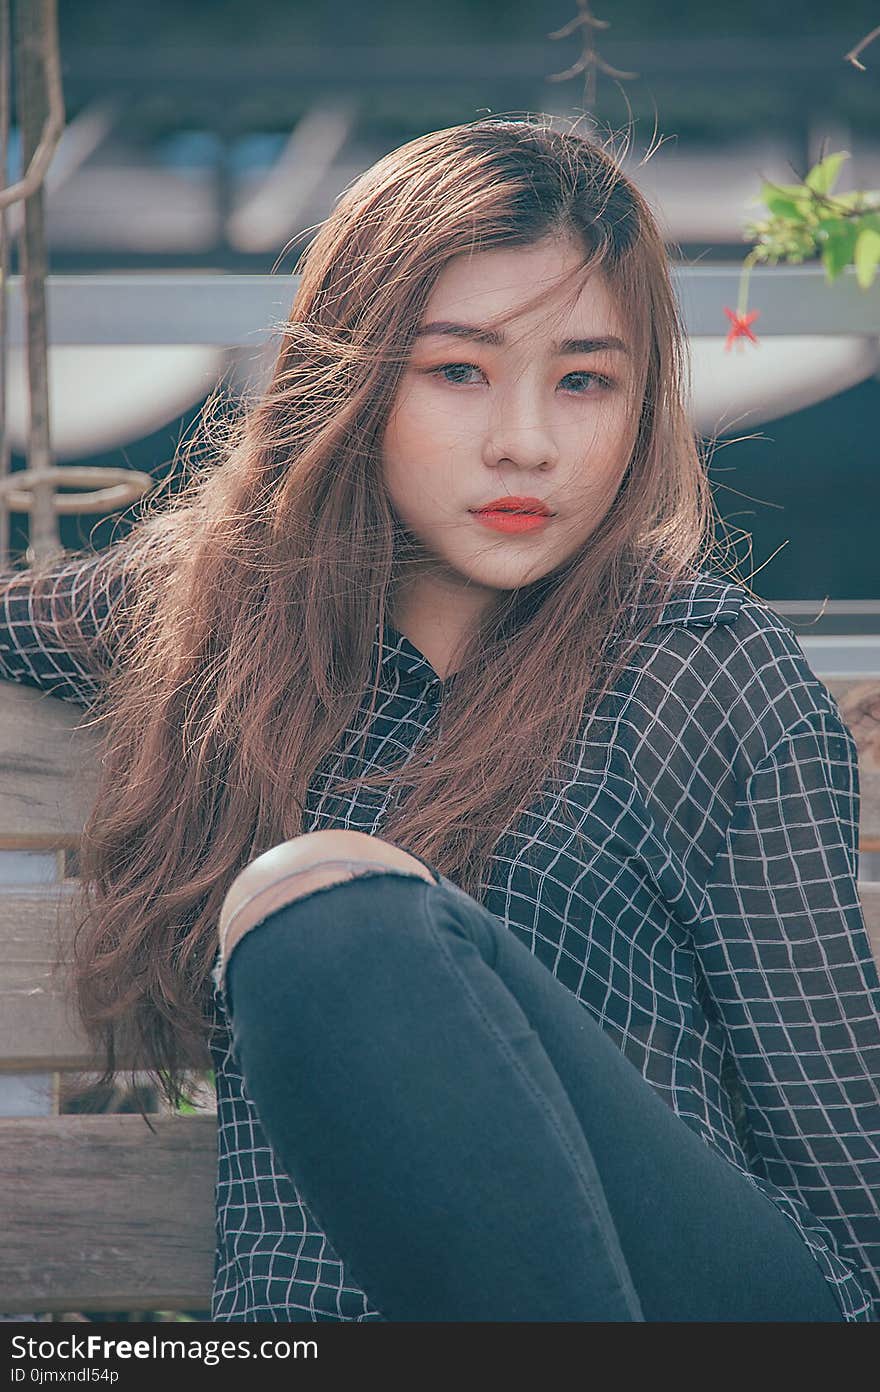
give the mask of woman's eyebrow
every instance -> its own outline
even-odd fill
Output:
[[[443,335],[480,342],[494,347],[504,346],[506,339],[500,332],[478,326],[445,321],[434,321],[420,327],[415,337],[438,336]],[[566,339],[553,345],[554,352],[558,355],[591,353],[606,350],[616,350],[628,355],[630,350],[621,339],[613,335],[606,335],[575,339]]]

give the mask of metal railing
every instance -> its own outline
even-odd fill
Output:
[[[49,345],[129,345],[190,344],[229,346],[254,344],[271,335],[273,326],[286,320],[299,283],[296,275],[241,275],[143,273],[46,277]],[[760,335],[833,335],[880,336],[880,276],[869,290],[860,289],[851,266],[830,286],[821,265],[753,267],[749,282],[749,304],[761,310]],[[723,336],[729,327],[722,306],[737,304],[741,271],[739,264],[705,266],[673,266],[672,275],[688,336]],[[21,277],[11,276],[7,287],[10,346],[25,344]]]

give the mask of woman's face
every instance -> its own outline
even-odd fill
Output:
[[[454,258],[442,272],[431,294],[383,436],[383,474],[394,512],[426,554],[429,572],[446,588],[466,584],[472,602],[475,586],[488,592],[519,587],[553,571],[581,547],[609,509],[625,473],[635,435],[626,390],[632,362],[622,321],[600,275],[594,272],[575,300],[571,286],[558,286],[559,277],[582,259],[582,248],[572,240],[547,240],[522,248],[499,248]],[[490,503],[515,496],[539,500],[552,514],[541,521],[481,520],[475,513]],[[485,331],[494,317],[525,303],[542,286],[548,291],[545,303],[517,316],[494,335]]]

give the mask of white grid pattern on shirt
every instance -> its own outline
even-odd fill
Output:
[[[480,897],[594,1016],[674,1111],[774,1203],[801,1233],[848,1320],[865,1320],[880,1309],[880,989],[858,901],[858,773],[855,743],[832,696],[811,670],[788,624],[741,588],[704,572],[674,598],[562,762],[566,777],[549,785],[499,843]],[[211,1041],[218,1091],[217,1259],[211,1317],[217,1320],[370,1320],[383,1318],[351,1277],[272,1154],[232,1053],[216,973]],[[88,707],[101,688],[96,668],[52,637],[53,616],[73,609],[85,638],[107,637],[124,570],[120,547],[59,564],[48,604],[35,616],[27,571],[0,577],[0,677],[27,683]],[[380,834],[388,793],[333,799],[334,779],[410,752],[437,718],[440,684],[423,655],[390,626],[377,633],[382,681],[365,762],[347,752],[362,726],[356,722],[312,782],[305,827],[344,826]]]

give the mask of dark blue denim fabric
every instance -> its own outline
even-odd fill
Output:
[[[242,938],[227,961],[225,985],[235,1051],[267,1137],[346,1266],[387,1321],[841,1321],[842,1310],[798,1230],[773,1203],[672,1111],[569,990],[483,906],[430,866],[436,882],[379,870],[309,893],[270,915]]]

